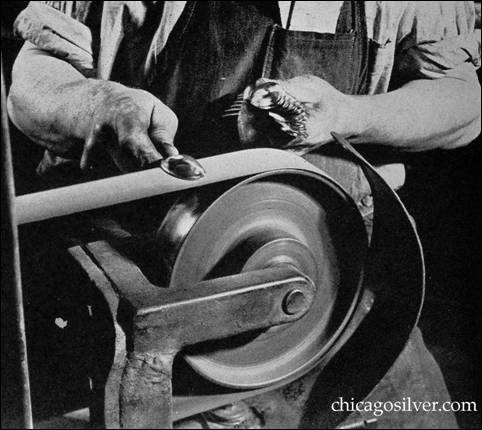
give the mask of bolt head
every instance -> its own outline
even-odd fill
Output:
[[[287,293],[287,294],[284,298],[282,307],[284,312],[289,315],[293,315],[298,313],[306,309],[307,299],[304,292],[298,289],[294,289]]]

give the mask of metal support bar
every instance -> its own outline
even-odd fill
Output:
[[[11,288],[15,302],[15,314],[20,362],[20,376],[22,387],[22,406],[23,410],[22,419],[22,428],[29,429],[33,428],[29,376],[23,302],[18,234],[15,211],[15,193],[11,149],[8,119],[6,108],[6,91],[2,64],[1,73],[1,135],[2,157],[2,227],[1,231],[2,251],[7,251],[2,254],[2,268],[6,269],[7,273],[3,273],[1,278],[11,280],[11,284],[6,287]]]
[[[137,310],[134,320],[134,346],[137,351],[147,351],[161,348],[180,349],[186,346],[214,339],[218,339],[295,321],[302,317],[309,309],[313,301],[315,289],[311,280],[300,274],[298,270],[289,266],[243,273],[202,282],[187,291],[177,291],[165,290],[159,295],[151,300],[151,305]]]
[[[189,289],[172,290],[156,286],[150,283],[134,263],[104,242],[95,242],[84,246],[92,259],[98,264],[117,291],[125,308],[122,315],[129,315],[126,332],[130,333],[132,346],[126,358],[119,387],[119,395],[111,397],[119,399],[119,423],[121,428],[171,428],[173,404],[172,395],[172,364],[177,353],[187,346],[210,340],[215,340],[295,321],[305,315],[313,301],[315,288],[311,280],[291,266],[282,266],[204,281]]]
[[[135,352],[129,355],[121,384],[121,394],[120,422],[123,428],[172,428],[172,365],[176,353],[186,346],[210,340],[214,340],[295,321],[305,315],[311,305],[314,295],[314,287],[311,281],[300,274],[296,269],[279,267],[220,278],[198,284],[193,290],[200,292],[197,297],[193,295],[191,290],[177,292],[165,291],[165,303],[138,309],[134,322],[133,344]]]

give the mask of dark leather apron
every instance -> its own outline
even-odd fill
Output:
[[[175,144],[181,152],[198,157],[240,149],[239,144],[233,146],[232,130],[220,119],[223,112],[246,87],[260,77],[286,79],[305,74],[311,74],[323,78],[339,90],[348,94],[362,94],[366,91],[368,47],[368,41],[363,2],[349,1],[343,3],[335,34],[296,31],[286,30],[281,27],[277,2],[229,1],[210,1],[206,2],[188,2],[158,59],[158,67],[147,79],[144,87],[164,101],[179,117],[179,128]],[[318,151],[307,155],[308,160],[324,170],[341,184],[362,207],[365,196],[369,193],[369,187],[359,167],[341,156],[335,145],[327,145]]]

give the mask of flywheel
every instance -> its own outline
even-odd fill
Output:
[[[234,388],[253,388],[266,386],[305,373],[318,363],[337,341],[356,306],[363,275],[363,264],[367,249],[367,235],[360,215],[353,201],[341,188],[328,179],[305,171],[287,169],[253,176],[235,184],[229,183],[216,197],[202,189],[183,195],[171,208],[158,231],[157,238],[164,270],[167,274],[169,289],[193,288],[202,280],[282,265],[291,265],[310,278],[316,287],[315,300],[309,312],[296,322],[219,341],[202,344],[185,351],[185,360],[202,376],[218,384]]]

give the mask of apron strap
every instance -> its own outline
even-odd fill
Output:
[[[337,24],[337,33],[347,33],[354,32],[363,38],[360,48],[361,52],[359,52],[360,60],[360,68],[358,82],[358,87],[353,89],[353,94],[366,94],[368,87],[369,46],[370,47],[368,36],[367,25],[364,1],[344,1],[340,13]]]
[[[362,1],[344,1],[342,5],[337,23],[336,32],[339,33],[344,33],[357,32],[361,33],[366,32],[366,22],[364,2]]]
[[[293,1],[295,0],[291,1],[290,6],[286,27],[287,31],[290,28],[293,14],[296,2],[297,1]]]

